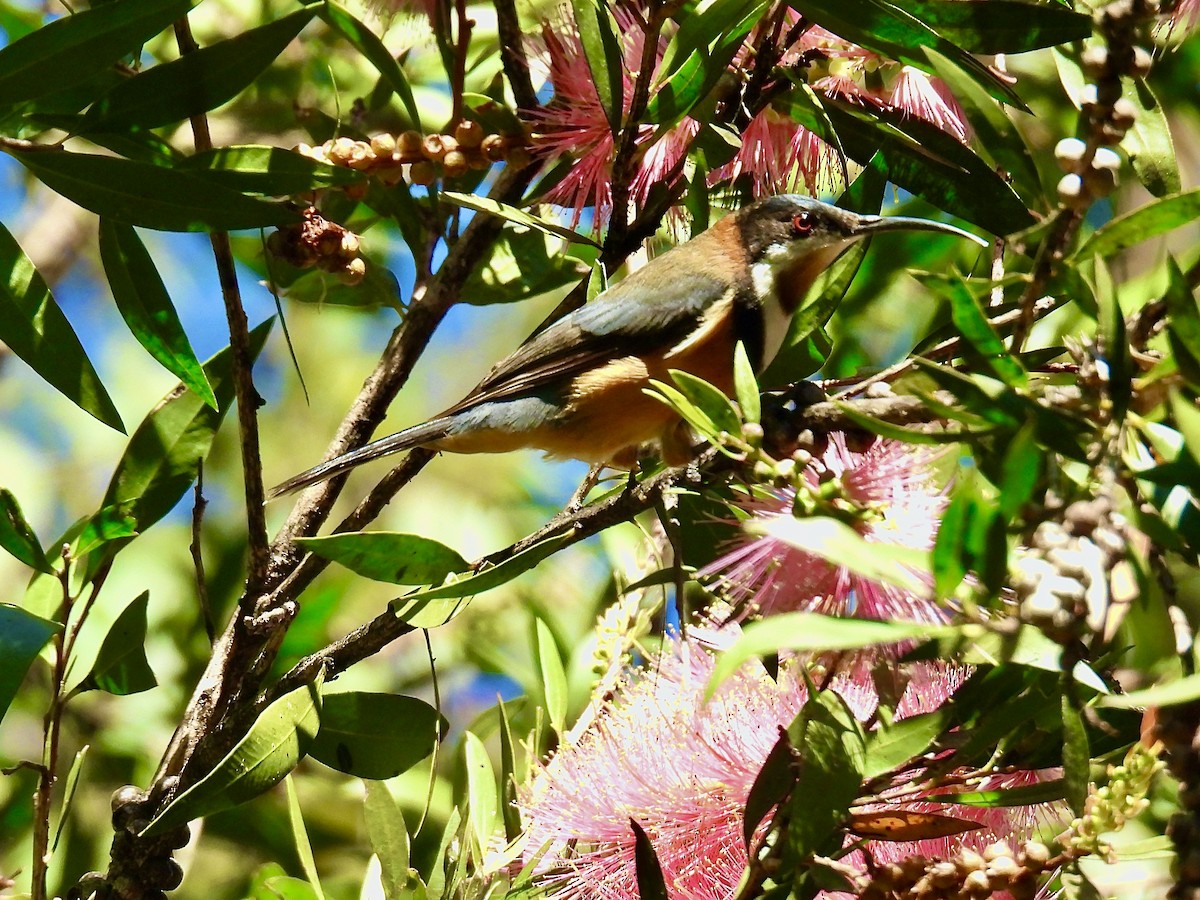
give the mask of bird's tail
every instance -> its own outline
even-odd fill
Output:
[[[445,436],[452,421],[452,417],[441,417],[408,428],[375,441],[353,451],[343,454],[300,473],[272,488],[267,493],[268,501],[306,488],[345,473],[362,464],[434,441]]]

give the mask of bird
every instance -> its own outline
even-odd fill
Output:
[[[919,218],[860,214],[796,193],[763,198],[723,217],[707,230],[661,255],[533,336],[494,366],[464,398],[435,417],[314,466],[269,490],[269,499],[298,491],[380,458],[418,447],[462,453],[503,452],[524,448],[539,448],[552,458],[570,458],[632,470],[644,445],[657,444],[664,462],[675,465],[688,461],[692,452],[692,434],[678,414],[646,391],[652,380],[670,382],[669,370],[683,370],[732,395],[734,350],[740,340],[757,372],[763,371],[781,348],[790,320],[813,283],[854,241],[886,231],[921,230],[954,234],[987,246],[983,239],[949,224]]]

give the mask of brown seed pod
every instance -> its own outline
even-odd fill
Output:
[[[505,157],[506,151],[505,140],[501,135],[492,133],[484,137],[481,143],[481,149],[485,157],[492,162],[502,161]]]
[[[436,161],[441,161],[448,149],[445,144],[443,135],[437,134],[432,134],[425,137],[421,149],[422,154],[429,160]]]
[[[460,150],[456,149],[447,152],[442,160],[445,177],[456,177],[466,172],[468,168],[468,162],[465,153]]]
[[[431,162],[427,161],[420,161],[412,164],[410,168],[408,179],[411,183],[416,185],[427,186],[433,183],[436,178],[436,170]]]
[[[455,128],[455,138],[460,146],[467,149],[479,148],[484,138],[484,131],[477,121],[463,120]]]
[[[378,159],[391,159],[397,148],[397,143],[394,135],[383,133],[372,137],[370,143],[371,150]]]

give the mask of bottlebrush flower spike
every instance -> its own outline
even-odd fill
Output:
[[[545,22],[542,31],[542,49],[554,93],[551,101],[533,114],[535,129],[532,140],[534,154],[550,159],[562,157],[574,158],[569,171],[544,197],[547,202],[572,209],[574,225],[585,208],[594,208],[597,227],[610,217],[612,210],[612,167],[616,149],[611,127],[588,65],[582,43],[572,21],[557,27]],[[649,125],[641,126],[636,139],[640,155],[631,178],[631,202],[643,203],[652,187],[672,175],[700,127],[696,121],[687,118],[652,144],[655,128]],[[616,10],[622,48],[623,112],[629,114],[645,36],[641,28],[628,13]],[[656,49],[655,66],[660,62],[667,43],[663,38]]]
[[[933,124],[965,143],[970,135],[963,110],[944,83],[913,67],[904,66],[896,80],[890,96],[890,105]]]
[[[789,726],[808,696],[797,659],[786,660],[775,679],[756,661],[746,664],[720,686],[706,703],[704,694],[717,657],[710,644],[737,634],[735,625],[704,635],[700,628],[666,645],[661,655],[627,677],[601,705],[585,734],[567,741],[520,792],[518,801],[527,827],[526,861],[541,853],[537,866],[541,881],[555,898],[637,899],[638,893],[633,831],[628,822],[634,818],[649,837],[662,869],[669,897],[684,900],[715,900],[733,897],[748,860],[743,835],[743,811],[751,788],[781,729]],[[902,666],[880,654],[857,654],[853,665],[835,664],[828,688],[841,694],[858,719],[868,722],[880,703],[871,670],[880,664],[909,673],[896,712],[897,719],[938,707],[959,684],[963,670],[948,665],[920,663]],[[955,806],[951,815],[979,822],[981,828],[957,836],[902,843],[870,842],[869,847],[876,860],[899,858],[919,850],[931,856],[952,854],[964,846],[979,849],[998,839],[1012,839],[1028,825],[1028,810],[977,810]],[[884,800],[874,809],[947,811],[936,797],[908,792],[903,805]],[[852,866],[866,868],[864,855],[847,858]]]
[[[946,613],[927,597],[907,592],[891,584],[871,580],[771,535],[744,531],[732,548],[699,572],[700,578],[713,577],[712,586],[747,615],[802,611],[885,620],[941,622]],[[931,465],[940,454],[897,441],[879,439],[862,451],[852,450],[841,433],[831,434],[826,451],[805,470],[806,482],[815,487],[824,480],[837,479],[846,502],[869,513],[858,520],[857,530],[865,540],[923,551],[931,550],[947,500]],[[736,504],[757,523],[792,516],[795,492],[789,489],[747,498]]]

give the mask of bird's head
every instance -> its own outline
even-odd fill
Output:
[[[856,240],[887,231],[920,230],[952,234],[988,246],[981,238],[948,224],[913,217],[862,215],[801,195],[787,194],[767,198],[746,207],[736,213],[736,223],[759,294],[775,293],[787,313],[793,312],[816,277]]]

